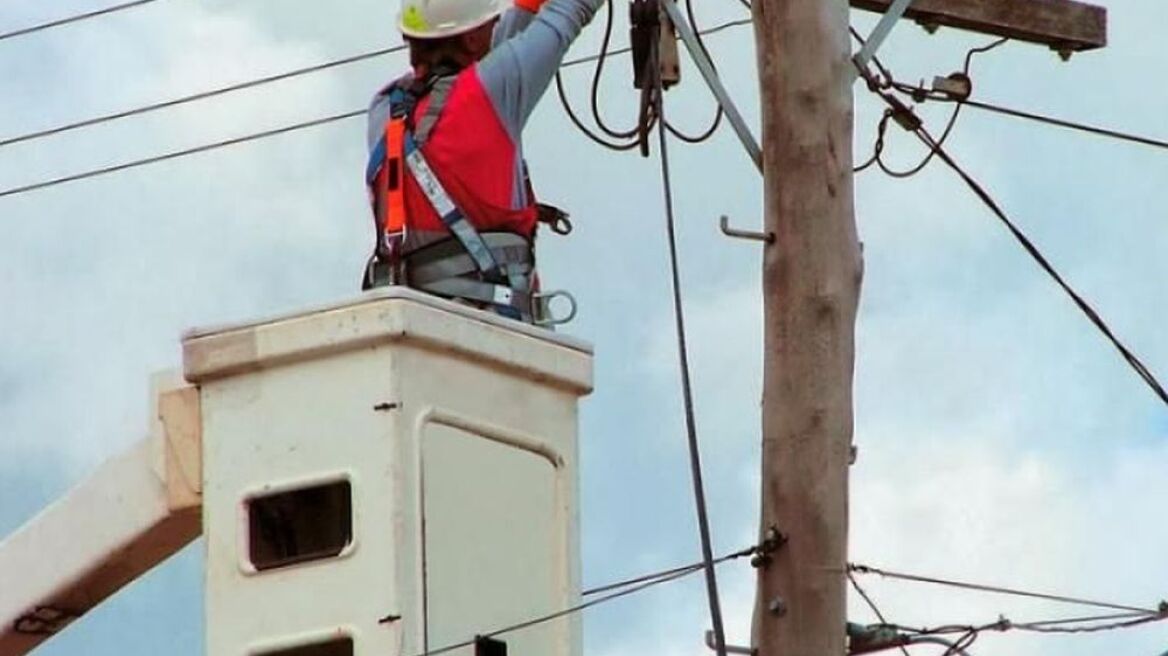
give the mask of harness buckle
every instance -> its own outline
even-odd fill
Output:
[[[492,285],[493,289],[493,297],[492,301],[495,305],[508,306],[512,305],[516,292],[509,287],[495,284],[497,285]]]
[[[578,303],[572,294],[565,290],[551,290],[553,291],[532,293],[533,317],[533,324],[543,327],[551,327],[568,323],[575,318],[578,310]],[[567,299],[570,309],[565,316],[557,317],[552,313],[551,300],[558,297]]]

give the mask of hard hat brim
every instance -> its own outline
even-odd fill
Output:
[[[476,22],[450,25],[438,25],[431,29],[423,31],[410,29],[404,24],[403,14],[399,12],[397,19],[398,28],[402,35],[411,39],[426,40],[431,40],[447,38],[466,33],[478,28],[498,18],[503,10],[498,10],[485,15]]]

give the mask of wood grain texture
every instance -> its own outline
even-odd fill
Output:
[[[852,141],[853,119],[853,67],[850,59],[847,4],[830,0],[755,0],[753,7],[759,68],[764,164],[764,229],[777,238],[763,251],[764,377],[762,417],[762,479],[760,536],[772,525],[789,536],[788,544],[773,554],[770,565],[759,570],[754,636],[759,656],[825,656],[845,653],[846,579],[848,464],[853,422],[854,333],[862,266],[853,207]],[[782,612],[771,612],[772,604],[782,605]]]
[[[1105,47],[1107,42],[1107,8],[1070,0],[915,0],[906,11],[905,17],[927,25],[946,26],[1046,45],[1056,50],[1081,51]],[[851,7],[881,13],[886,11],[894,0],[850,0]]]

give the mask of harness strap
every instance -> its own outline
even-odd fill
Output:
[[[526,321],[530,321],[533,314],[532,294],[528,291],[518,291],[507,285],[503,285],[465,278],[448,278],[418,285],[416,289],[441,296],[464,299],[493,306],[506,315]]]
[[[365,174],[375,200],[375,206],[380,205],[384,216],[378,217],[384,238],[379,240],[389,255],[391,268],[396,269],[401,260],[400,246],[404,236],[405,224],[404,188],[401,158],[444,225],[464,249],[480,275],[487,280],[497,276],[505,278],[509,287],[467,278],[452,278],[419,284],[417,288],[441,295],[462,297],[494,305],[504,314],[526,321],[532,321],[530,278],[531,265],[525,266],[506,257],[498,261],[483,238],[449,194],[427,161],[420,148],[437,122],[454,86],[455,76],[442,76],[426,80],[424,90],[408,93],[396,87],[389,94],[395,109],[386,127],[384,136],[374,148]],[[428,93],[431,100],[415,128],[411,119],[417,100]]]
[[[409,284],[422,284],[443,278],[469,276],[479,272],[478,266],[456,240],[450,239],[424,248],[405,256]],[[490,249],[495,260],[509,270],[526,277],[530,276],[534,267],[534,260],[529,242],[521,236],[504,232],[491,232],[482,235]]]
[[[425,112],[417,123],[414,132],[415,139],[419,145],[425,144],[448,99],[456,78],[452,76],[438,78],[433,84],[428,95],[430,100]]]
[[[402,233],[405,229],[404,163],[402,159],[405,139],[405,126],[403,121],[391,120],[386,123],[385,132],[386,154],[384,164],[384,187],[383,227],[386,233]]]

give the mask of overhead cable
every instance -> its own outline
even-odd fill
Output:
[[[645,590],[655,586],[683,578],[704,569],[705,561],[694,564],[641,576],[583,591],[583,596],[591,596],[604,591],[615,591],[567,608],[484,633],[480,633],[476,637],[417,654],[417,656],[436,656],[473,645],[480,638],[489,638],[525,629],[582,611],[591,607]],[[716,565],[758,552],[759,547],[751,547],[716,558],[712,562]]]
[[[1065,293],[1081,312],[1114,347],[1125,362],[1153,392],[1162,403],[1168,406],[1168,392],[1154,374],[1134,352],[1120,339],[1092,305],[1068,283],[1024,232],[1014,223],[987,190],[950,156],[941,142],[933,137],[911,108],[885,90],[889,86],[903,90],[903,85],[898,85],[893,81],[877,81],[866,71],[860,70],[869,83],[869,89],[883,100],[889,108],[881,122],[874,156],[860,168],[866,168],[873,160],[880,164],[880,151],[882,147],[882,134],[890,118],[912,133],[929,149],[929,156],[937,156],[951,168],[998,219],[1032,259]]]
[[[882,628],[900,633],[897,640],[885,648],[890,648],[896,644],[914,645],[933,641],[928,638],[949,635],[958,635],[954,642],[946,641],[950,646],[944,654],[962,653],[983,633],[991,631],[1001,633],[1016,631],[1063,634],[1097,633],[1132,628],[1156,622],[1168,620],[1168,605],[1163,605],[1159,611],[1152,613],[1144,613],[1134,619],[1107,621],[1110,616],[1058,619],[1030,622],[1014,622],[1004,616],[995,621],[978,625],[949,624],[930,628],[917,628],[893,624],[877,625],[867,628]],[[1078,624],[1070,627],[1069,622]]]
[[[682,141],[693,144],[701,143],[711,138],[722,122],[724,113],[721,103],[715,98],[715,114],[708,128],[696,135],[690,135],[677,128],[668,121],[662,121],[670,133]],[[704,42],[694,11],[694,0],[685,0],[686,17],[694,32],[698,46],[706,56],[715,72],[717,68]]]
[[[43,181],[0,190],[0,199],[73,182],[146,166],[161,162],[287,133],[319,126],[367,114],[365,108],[292,124],[277,128],[190,148],[64,176]],[[724,23],[705,30],[705,34],[712,34],[734,27],[751,23],[747,18]],[[560,68],[577,66],[597,60],[596,54],[565,61]],[[625,53],[631,50],[627,47],[610,52],[609,55]]]
[[[0,139],[0,148],[23,142],[34,140],[129,117],[141,115],[160,110],[302,76],[406,50],[405,44],[333,60],[239,83],[174,98],[150,104],[44,129],[22,135]]]
[[[922,126],[915,132],[923,143],[936,152],[938,157],[955,172],[1002,223],[1034,261],[1067,295],[1083,314],[1114,347],[1129,366],[1164,404],[1168,406],[1168,393],[1155,375],[1133,351],[1120,339],[1092,305],[1070,285],[1029,238],[1008,216],[1000,206],[981,185],[944,150],[943,146],[935,141]]]
[[[861,564],[850,563],[847,571],[862,574],[874,574],[882,577],[952,587],[969,590],[1039,599],[1077,605],[1126,611],[1145,614],[1160,614],[1161,609],[1132,606],[1084,598],[1029,591],[1019,589],[919,575],[888,570]]]
[[[854,173],[862,172],[873,164],[877,164],[884,173],[895,178],[909,178],[921,172],[933,159],[936,153],[931,149],[917,164],[907,169],[897,170],[890,167],[883,159],[884,141],[889,120],[895,117],[895,111],[888,109],[878,124],[876,140],[871,157],[862,164],[853,169]],[[1005,44],[1009,39],[1001,38],[982,46],[971,48],[966,52],[961,73],[968,78],[971,71],[974,56],[988,52]],[[873,62],[877,67],[881,75],[879,79],[867,78],[872,89],[874,84],[880,88],[896,87],[897,83],[889,70],[877,58],[873,57]],[[951,136],[962,111],[963,103],[956,103],[937,142],[943,145]],[[852,35],[862,46],[866,41],[854,28],[850,28]],[[862,77],[865,72],[861,71]]]
[[[961,104],[982,110],[1082,132],[1133,143],[1168,149],[1168,141],[1107,128],[1080,123],[1012,108],[1000,105],[968,99],[960,102]]]
[[[659,66],[659,39],[654,38],[650,45],[653,68],[650,79],[654,82],[654,108],[658,119],[659,151],[665,212],[667,241],[669,254],[673,304],[685,424],[689,459],[703,560],[708,602],[714,637],[715,650],[718,656],[726,656],[726,642],[713,558],[711,534],[705,497],[688,357],[684,315],[668,153],[667,148],[668,132],[664,106],[664,91]]]
[[[0,42],[11,39],[47,30],[64,25],[75,23],[156,2],[158,0],[134,0],[128,2],[45,22],[31,26],[0,33]]]
[[[363,109],[328,116],[308,121],[293,124],[274,129],[145,158],[16,187],[0,190],[0,199],[77,181],[150,165],[196,154],[271,137],[308,128],[320,126],[363,115],[368,111]]]
[[[851,585],[860,596],[881,623],[887,625],[888,621],[874,601],[860,584],[851,570],[847,570],[847,576]],[[903,644],[898,647],[904,656],[909,656],[907,649]]]

